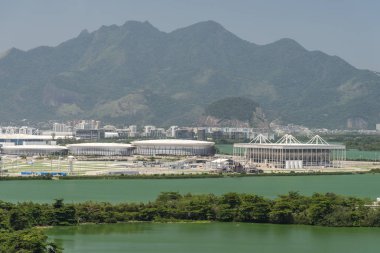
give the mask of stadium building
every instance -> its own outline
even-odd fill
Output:
[[[1,153],[1,154],[10,155],[17,155],[34,156],[38,156],[59,155],[67,155],[68,151],[66,147],[54,145],[12,145],[8,146],[4,146],[0,147]]]
[[[161,139],[157,140],[149,140],[135,141],[130,144],[136,147],[136,154],[141,155],[146,155],[150,156],[159,155],[168,155],[199,156],[210,156],[215,154],[214,142],[200,141],[192,140],[170,139]]]
[[[0,144],[4,146],[15,145],[47,145],[52,144],[53,139],[52,136],[37,135],[21,134],[0,134]]]
[[[259,135],[249,143],[238,143],[234,144],[233,151],[234,161],[239,163],[247,168],[257,166],[270,168],[293,169],[331,168],[340,168],[344,166],[344,162],[346,159],[346,150],[344,145],[333,145],[329,144],[318,135],[314,136],[308,143],[300,143],[297,139],[290,135],[283,136],[280,140],[275,143],[271,143],[267,138],[262,135]]]
[[[0,134],[0,153],[8,155],[19,155],[32,156],[39,155],[37,156],[58,155],[67,155],[67,148],[65,147],[55,145],[55,141],[54,141],[52,136],[39,135],[23,134]]]
[[[135,148],[131,145],[130,144],[112,143],[82,143],[80,144],[75,144],[67,145],[70,154],[80,156],[129,156],[133,154]]]

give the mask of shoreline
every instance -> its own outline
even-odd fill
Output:
[[[215,178],[229,178],[252,177],[270,177],[297,176],[307,176],[340,175],[354,175],[373,174],[380,173],[380,167],[375,169],[366,170],[344,171],[312,171],[308,172],[286,171],[267,172],[261,173],[223,173],[215,174],[207,173],[173,174],[156,174],[148,175],[144,174],[136,175],[73,175],[56,177],[50,176],[1,176],[0,181],[12,181],[35,180],[113,180],[148,179],[192,179]]]

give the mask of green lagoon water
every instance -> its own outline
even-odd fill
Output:
[[[50,203],[57,198],[63,198],[66,203],[75,202],[81,202],[90,200],[97,201],[106,201],[114,203],[123,202],[144,202],[155,199],[160,192],[169,191],[198,194],[205,193],[213,193],[218,195],[229,192],[253,193],[270,198],[274,198],[280,194],[284,194],[290,191],[299,191],[301,194],[310,195],[316,192],[331,192],[339,194],[373,198],[380,197],[380,174],[365,174],[361,175],[339,175],[317,176],[272,176],[229,178],[180,179],[115,179],[105,180],[101,179],[81,180],[61,180],[57,181],[51,180],[0,181],[0,200],[14,202],[30,201],[43,203],[44,202]]]
[[[127,223],[125,224],[88,225],[68,227],[55,227],[47,230],[50,239],[55,241],[65,248],[65,253],[92,253],[153,252],[162,253],[213,252],[217,253],[238,252],[258,252],[262,253],[271,252],[293,253],[304,252],[318,253],[353,252],[378,252],[378,243],[380,236],[380,228],[334,228],[303,226],[260,224],[226,223],[174,223],[170,224],[150,223]],[[315,192],[332,192],[340,194],[374,198],[380,196],[380,174],[365,174],[363,175],[312,176],[279,176],[227,178],[181,179],[123,179],[102,180],[98,179],[90,180],[54,180],[0,181],[0,200],[15,202],[25,201],[44,202],[51,202],[56,198],[64,198],[65,203],[88,201],[107,201],[115,203],[129,201],[137,202],[154,200],[159,193],[165,191],[177,191],[181,193],[213,193],[219,195],[228,192],[238,192],[255,193],[270,198],[274,198],[278,195],[292,191],[298,191],[303,194],[309,195]]]
[[[126,223],[128,224],[87,225],[72,227],[58,227],[47,230],[49,238],[65,248],[65,253],[145,253],[149,252],[162,253],[211,253],[250,252],[270,253],[274,252],[289,253],[337,253],[378,252],[379,248],[380,228],[334,228],[288,225],[229,223],[209,223],[203,224],[181,223],[164,224],[150,223]]]

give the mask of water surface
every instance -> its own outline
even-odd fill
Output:
[[[186,253],[203,252],[212,253],[251,252],[270,253],[274,252],[289,253],[337,253],[378,252],[378,239],[380,235],[380,228],[334,228],[288,225],[229,223],[217,223],[199,224],[185,223],[179,224],[132,223],[128,224],[86,225],[74,227],[58,227],[48,230],[48,234],[51,239],[65,248],[65,253],[101,253],[105,252],[114,253],[144,253],[152,252],[159,253]]]
[[[225,178],[183,179],[131,179],[125,180],[119,179],[105,180],[101,179],[87,180],[61,180],[57,181],[51,180],[5,181],[0,181],[0,200],[15,202],[27,201],[40,202],[51,202],[57,198],[63,198],[66,203],[71,202],[81,202],[90,200],[97,201],[106,201],[114,203],[130,201],[137,202],[144,202],[155,199],[160,192],[169,191],[176,191],[182,193],[191,193],[195,194],[206,193],[213,193],[218,195],[229,192],[249,193],[253,193],[270,198],[274,198],[280,194],[284,194],[290,191],[299,191],[301,194],[310,195],[316,192],[333,192],[339,194],[373,198],[380,197],[380,174],[365,174],[360,175],[298,176],[271,176],[259,177]]]

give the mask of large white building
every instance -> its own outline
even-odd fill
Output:
[[[59,123],[54,123],[53,126],[53,130],[51,131],[56,132],[60,132],[58,133],[65,132],[63,133],[68,132],[72,132],[72,128],[71,127],[66,125],[67,124]]]
[[[82,143],[80,144],[75,144],[67,145],[70,154],[80,156],[127,156],[132,155],[135,148],[131,145],[130,144],[112,143]]]
[[[0,148],[1,152],[1,154],[10,155],[17,155],[34,156],[38,156],[59,155],[67,155],[67,148],[63,146],[51,145],[15,145],[11,146],[4,146]]]
[[[209,156],[215,154],[214,142],[202,141],[191,140],[171,139],[161,139],[157,140],[149,140],[135,141],[130,144],[136,147],[136,154],[143,155],[180,155],[189,156],[187,155],[196,156]]]
[[[54,144],[51,142],[54,142],[52,136],[39,135],[19,134],[0,134],[0,145],[4,146],[19,145],[43,145]]]
[[[310,168],[326,168],[331,167],[336,168],[340,168],[344,166],[344,162],[346,158],[346,150],[344,145],[333,145],[329,144],[317,135],[308,142],[304,143],[299,142],[297,139],[290,135],[286,135],[277,142],[272,144],[268,139],[261,135],[259,135],[250,143],[238,143],[234,144],[233,151],[234,161],[237,162],[246,167],[253,167],[257,166],[271,168],[297,169]]]
[[[132,137],[133,138],[137,136],[138,135],[137,126],[135,125],[130,125],[129,128],[129,137]]]
[[[42,156],[49,155],[63,155],[67,154],[67,148],[65,147],[55,145],[56,143],[51,135],[39,135],[17,134],[0,134],[0,153],[10,155],[22,155],[31,156],[38,155]]]

